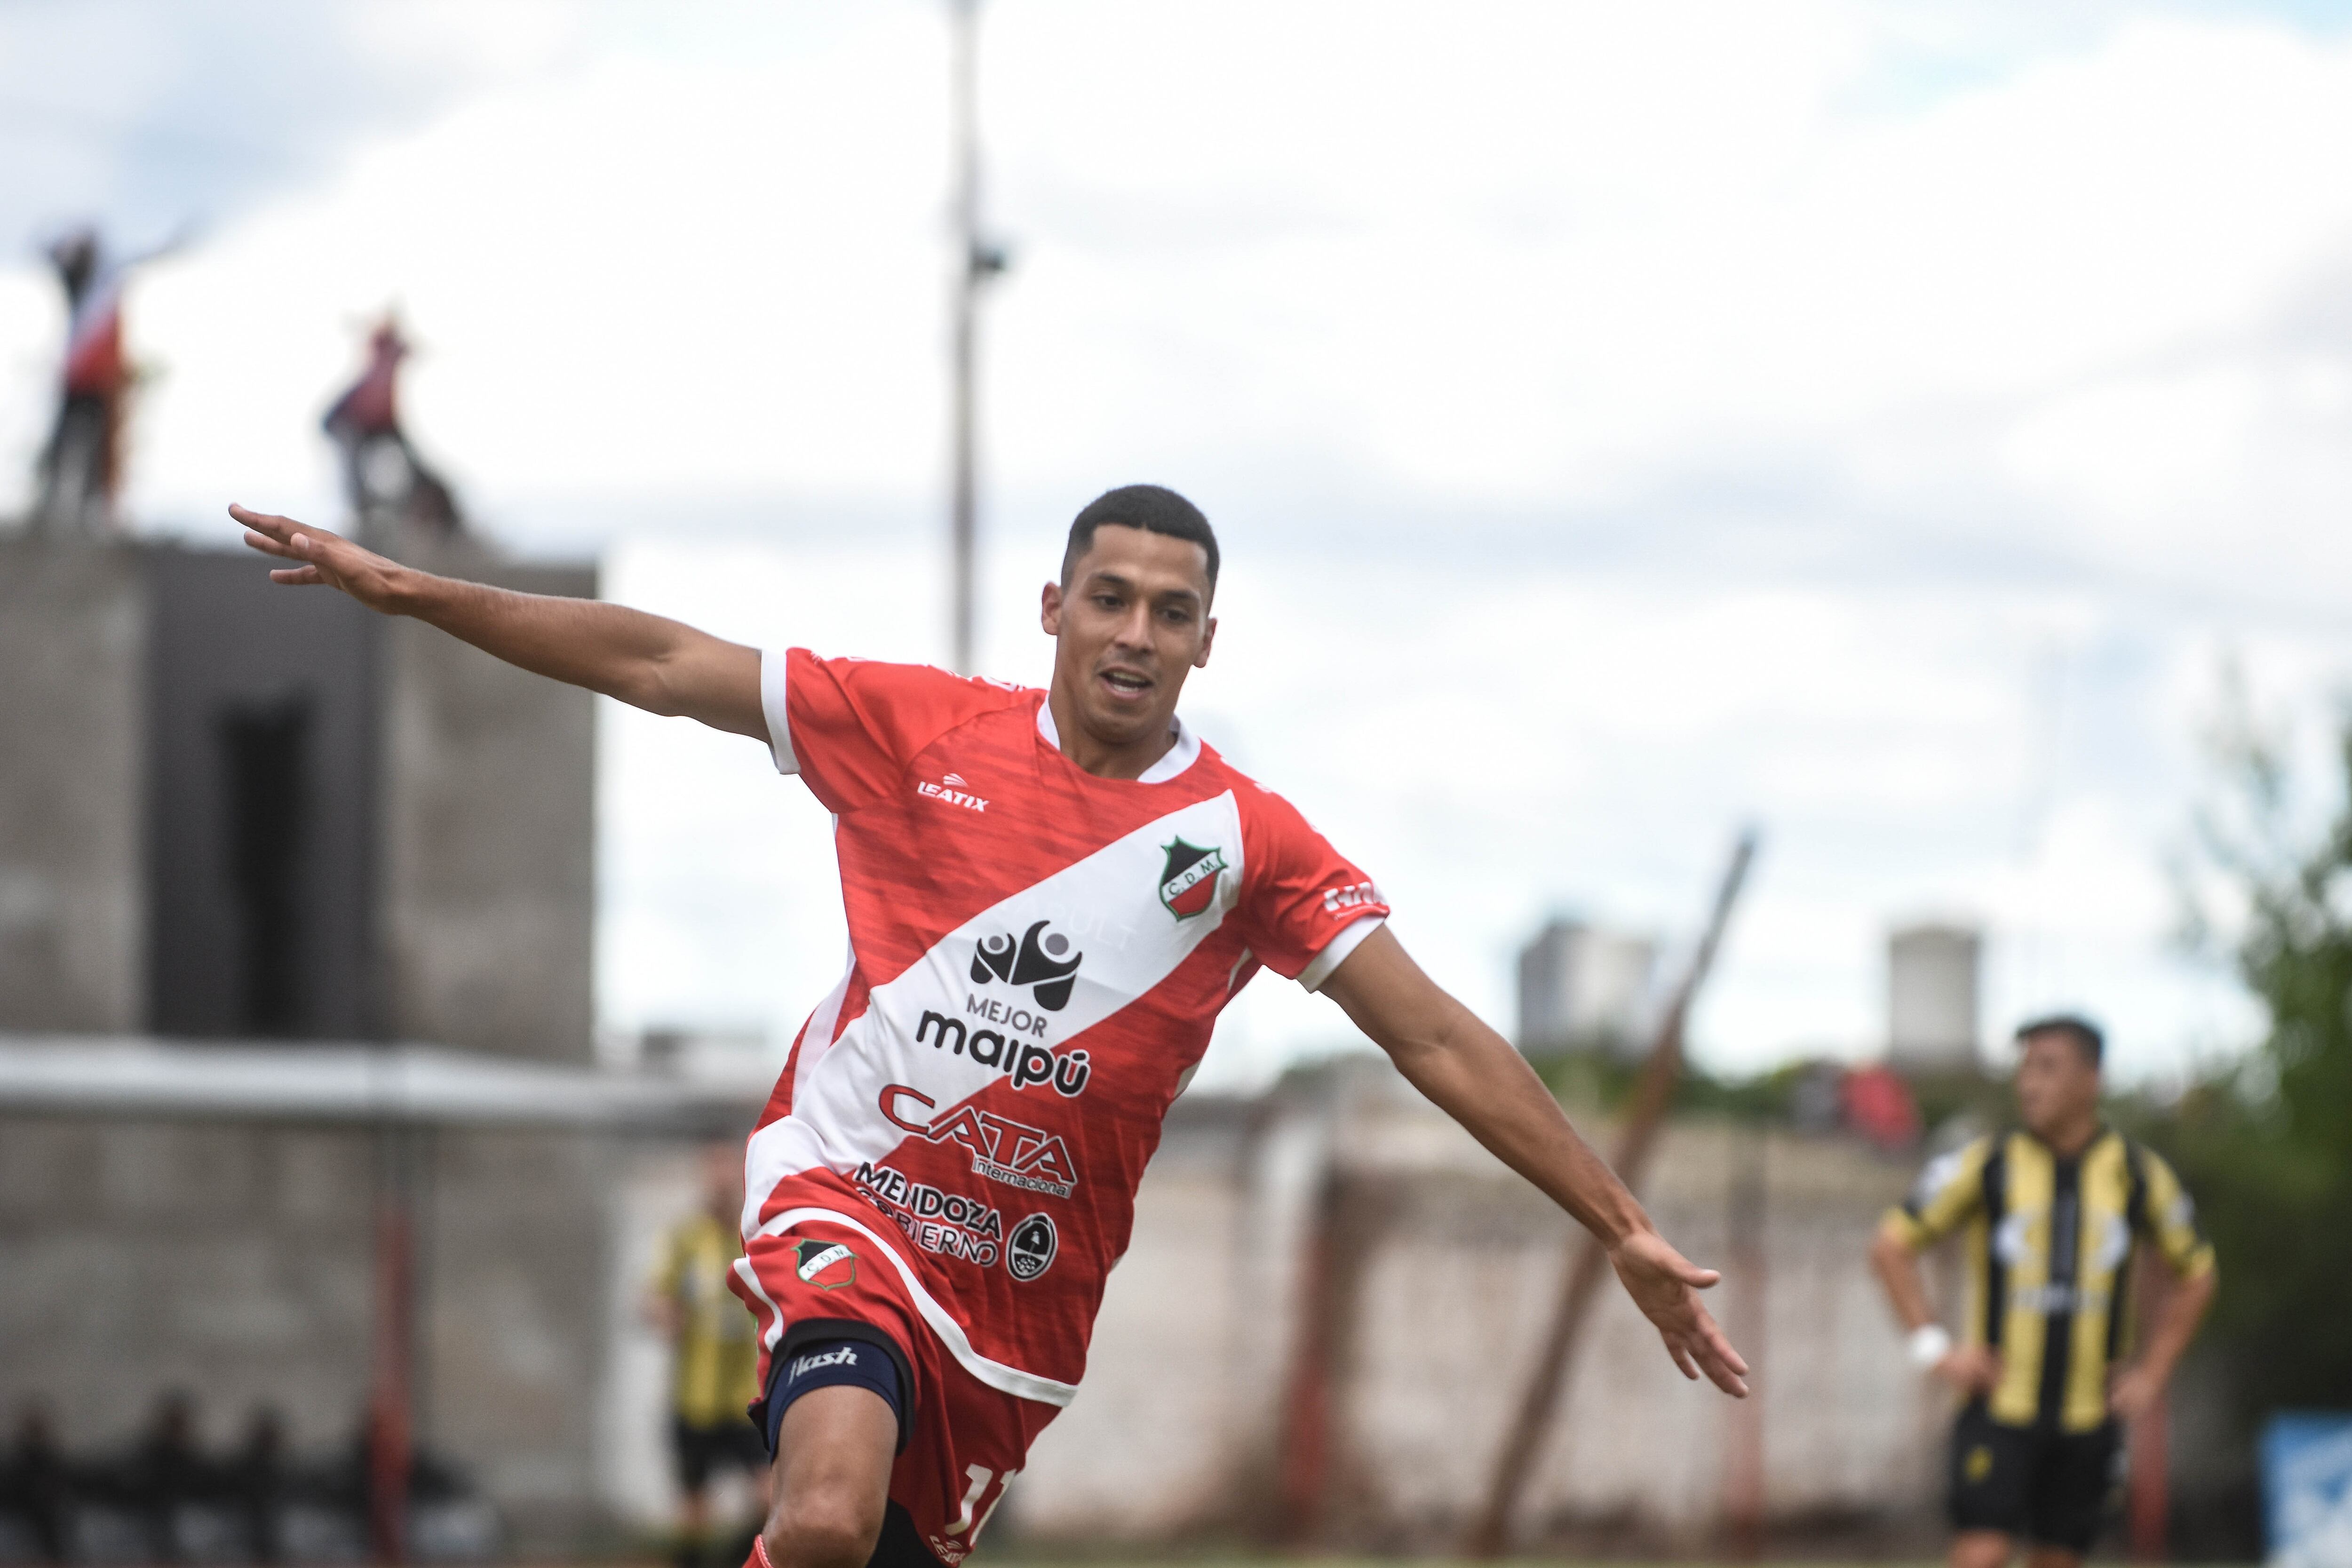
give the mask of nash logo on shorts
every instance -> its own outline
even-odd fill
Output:
[[[1029,1282],[1040,1277],[1050,1268],[1057,1252],[1058,1239],[1055,1226],[1049,1215],[1040,1213],[1026,1217],[1011,1231],[1005,1247],[1006,1268],[1017,1281]]]
[[[1205,912],[1214,901],[1217,876],[1228,866],[1220,847],[1201,848],[1178,838],[1163,847],[1167,855],[1158,895],[1163,903],[1180,921]]]
[[[856,1278],[856,1255],[850,1247],[841,1243],[804,1238],[797,1243],[797,1277],[803,1282],[829,1290],[852,1284]]]
[[[1972,1447],[1965,1457],[1963,1469],[1966,1481],[1972,1485],[1980,1484],[1989,1479],[1994,1467],[1994,1457],[1989,1446],[1979,1445]]]

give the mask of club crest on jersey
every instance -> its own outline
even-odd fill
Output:
[[[1204,913],[1214,902],[1218,874],[1228,867],[1221,847],[1202,848],[1179,838],[1163,847],[1166,856],[1158,893],[1161,901],[1180,921]]]
[[[1014,1227],[1007,1240],[1004,1265],[1014,1279],[1024,1283],[1041,1277],[1052,1266],[1058,1249],[1057,1230],[1051,1217],[1042,1213],[1030,1215]]]
[[[1069,940],[1061,933],[1048,931],[1049,921],[1038,921],[1030,926],[1017,943],[1009,933],[1000,932],[980,939],[970,971],[974,984],[988,985],[992,980],[1033,988],[1032,994],[1038,1005],[1049,1011],[1060,1011],[1068,1004],[1084,952],[1071,952]]]
[[[856,1253],[845,1244],[815,1239],[802,1239],[797,1242],[795,1273],[802,1281],[828,1291],[854,1283],[856,1274]]]

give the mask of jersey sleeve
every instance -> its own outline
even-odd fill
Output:
[[[1933,1245],[1975,1215],[1982,1206],[1984,1169],[1996,1141],[1986,1136],[1927,1163],[1905,1202],[1888,1211],[1883,1225],[1916,1251]]]
[[[1317,991],[1330,973],[1391,912],[1370,877],[1339,854],[1286,800],[1260,791],[1245,821],[1244,837],[1248,864],[1239,911],[1245,941],[1257,963]]]
[[[2142,1236],[2155,1247],[2180,1278],[2191,1279],[2215,1268],[2216,1251],[2197,1227],[2193,1200],[2168,1163],[2151,1151],[2135,1146],[2132,1152],[2139,1166],[2138,1176],[2145,1195],[2136,1220]]]
[[[980,712],[1004,706],[1017,695],[1013,689],[928,667],[846,658],[823,658],[802,647],[761,654],[761,702],[778,771],[799,775],[824,805],[839,816],[855,810],[896,788],[912,759],[944,732]]]

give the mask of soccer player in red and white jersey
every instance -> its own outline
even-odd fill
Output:
[[[803,1026],[747,1152],[746,1248],[735,1285],[759,1321],[774,1503],[753,1559],[775,1568],[956,1568],[1040,1431],[1077,1392],[1104,1281],[1129,1240],[1134,1194],[1169,1108],[1207,1047],[1216,1014],[1261,967],[1330,995],[1415,1086],[1601,1239],[1622,1281],[1685,1374],[1743,1395],[1746,1367],[1696,1297],[1717,1279],[1672,1248],[1508,1043],[1423,974],[1392,935],[1374,880],[1328,844],[1289,804],[1230,766],[1176,717],[1184,680],[1213,651],[1218,548],[1206,519],[1171,490],[1132,485],[1097,499],[1073,522],[1059,579],[1043,588],[1042,626],[1057,643],[1051,687],[1043,692],[913,667],[751,649],[616,605],[530,596],[419,573],[292,520],[231,509],[281,584],[327,584],[383,612],[415,616],[526,669],[758,740],[833,813],[851,949],[848,971]]]

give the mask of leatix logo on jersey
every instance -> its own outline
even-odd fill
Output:
[[[950,773],[937,783],[920,780],[916,781],[916,791],[920,795],[976,812],[985,813],[989,804],[987,800],[968,793],[967,782],[959,773]]]
[[[1047,931],[1050,921],[1042,920],[1031,924],[1017,944],[1009,933],[999,932],[979,940],[970,972],[972,983],[984,986],[1000,980],[1017,987],[1033,987],[1031,994],[1041,1008],[1058,1012],[1067,1005],[1084,954],[1070,952],[1070,942],[1063,934]]]
[[[1374,883],[1368,880],[1326,890],[1321,898],[1326,913],[1338,915],[1355,908],[1381,901]]]
[[[973,1173],[987,1179],[1029,1191],[1064,1198],[1071,1197],[1078,1179],[1064,1139],[966,1102],[933,1121],[919,1121],[908,1111],[915,1106],[927,1112],[936,1107],[932,1099],[906,1085],[890,1085],[881,1093],[879,1108],[890,1122],[935,1144],[954,1142],[971,1154]],[[993,1210],[989,1215],[993,1235]]]
[[[815,1239],[802,1239],[797,1242],[795,1273],[802,1281],[828,1291],[854,1283],[856,1274],[855,1252],[845,1244]]]
[[[1222,847],[1199,847],[1179,838],[1163,847],[1166,856],[1159,889],[1160,900],[1180,921],[1205,913],[1214,902],[1218,874],[1228,868]]]

